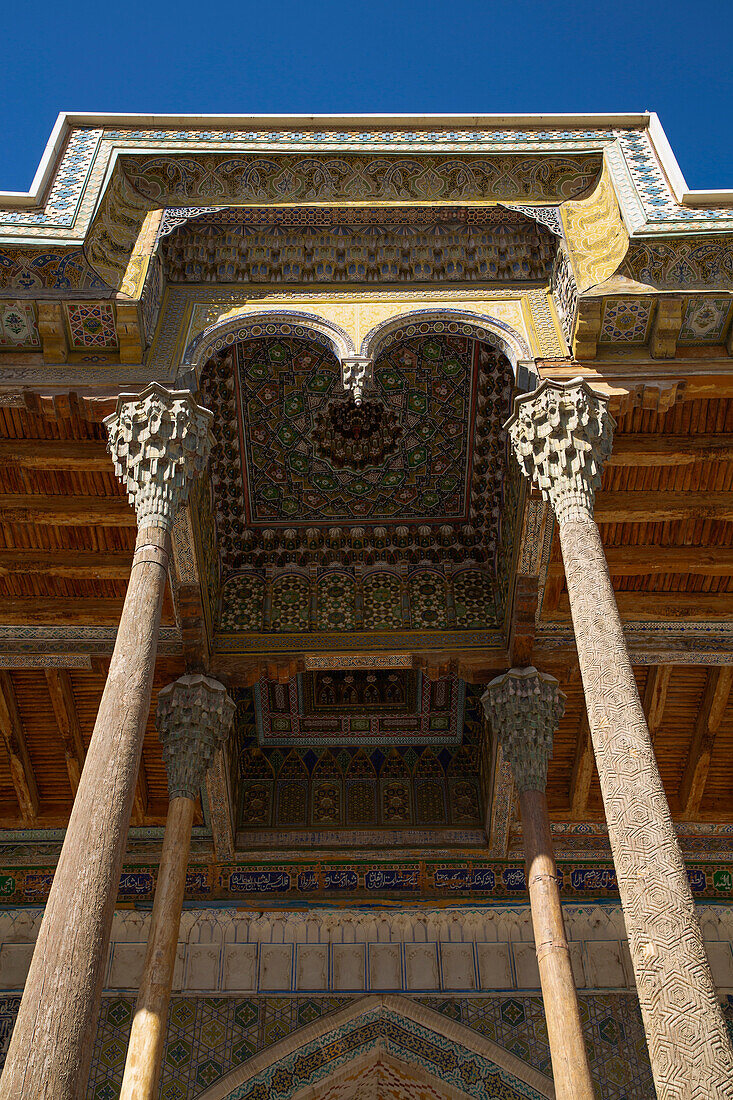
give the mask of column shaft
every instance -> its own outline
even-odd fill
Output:
[[[660,1100],[695,1100],[699,1097],[733,1098],[733,1056],[713,984],[682,855],[676,837],[629,658],[598,527],[589,513],[583,518],[576,515],[560,523],[559,531],[572,617],[590,727],[629,942],[656,1088]]]
[[[80,1100],[85,1094],[112,923],[151,694],[163,595],[168,565],[170,534],[161,527],[146,526],[139,531],[131,573],[109,672],[51,891],[48,900],[0,1084],[0,1100]]]
[[[519,795],[525,853],[526,875],[545,1012],[557,1100],[593,1100],[594,1094],[562,912],[557,873],[550,832],[546,796],[542,790],[525,790]]]
[[[193,799],[186,797],[173,797],[169,805],[145,961],[129,1043],[120,1100],[152,1100],[156,1097],[166,1031],[168,1007],[173,979],[195,804]]]

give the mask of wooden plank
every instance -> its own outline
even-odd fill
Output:
[[[712,620],[719,621],[733,619],[733,593],[654,593],[616,592],[615,597],[622,619],[628,621],[645,621],[656,620],[677,621]],[[561,620],[570,620],[569,598],[565,593],[559,600],[557,613],[551,618]]]
[[[10,673],[6,671],[0,671],[0,730],[10,761],[11,777],[19,804],[22,818],[25,822],[32,822],[37,818],[39,810],[39,798],[37,785],[26,742],[24,730],[20,716]]]
[[[31,598],[1,597],[0,602],[0,623],[6,625],[52,624],[56,623],[80,625],[117,625],[120,619],[124,598],[89,599],[81,598],[59,598],[35,597]]]
[[[0,577],[15,574],[39,574],[70,579],[126,580],[129,576],[133,550],[118,552],[51,551],[23,550],[0,550]]]
[[[534,576],[518,576],[516,580],[509,636],[509,647],[511,665],[515,667],[525,667],[530,665],[532,660],[532,652],[536,630],[536,614],[538,598],[538,578]]]
[[[1,439],[0,444],[0,463],[6,466],[18,466],[31,469],[42,469],[100,471],[113,472],[112,459],[104,443],[93,440],[15,440]]]
[[[678,547],[646,546],[627,546],[606,548],[605,553],[611,575],[616,576],[630,576],[656,574],[687,573],[709,576],[733,576],[733,549],[711,549],[707,547],[682,546]],[[549,562],[548,577],[564,576],[564,569],[561,562]]]
[[[595,767],[595,761],[587,713],[584,709],[579,730],[570,788],[571,817],[575,818],[584,818],[586,814],[589,794]]]
[[[61,526],[84,526],[97,525],[115,527],[135,527],[137,522],[135,513],[125,497],[76,497],[61,495],[23,494],[0,494],[0,522],[19,524],[31,524]]]
[[[673,669],[672,665],[663,664],[650,667],[648,674],[644,693],[643,706],[652,743],[653,744],[662,722],[668,689]]]
[[[651,466],[686,465],[701,461],[711,461],[720,462],[733,461],[733,433],[686,435],[651,435],[640,433],[619,434],[615,439],[612,452],[606,464],[610,466]]]
[[[716,736],[725,712],[733,683],[733,666],[725,666],[709,670],[705,691],[696,722],[691,745],[679,789],[681,816],[686,819],[696,816],[699,812],[709,769]]]
[[[615,523],[620,522],[643,523],[694,519],[733,520],[733,492],[609,491],[599,493],[595,505],[595,517],[598,523]]]
[[[67,670],[45,669],[45,675],[59,732],[63,741],[67,768],[72,791],[75,797],[84,763],[85,752],[75,704],[70,676]]]

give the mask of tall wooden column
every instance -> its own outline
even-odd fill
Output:
[[[603,465],[611,451],[614,422],[604,401],[581,378],[564,384],[545,381],[532,393],[518,398],[508,428],[518,462],[553,507],[558,525],[586,706],[655,1084],[659,1100],[695,1100],[699,1097],[733,1098],[733,1053],[713,984],[685,869],[634,678],[600,536],[593,514],[594,496],[601,479]]]
[[[170,534],[176,509],[185,500],[191,477],[205,466],[211,443],[209,428],[212,414],[196,405],[189,392],[170,392],[154,383],[139,396],[121,395],[115,412],[106,422],[115,469],[137,511],[138,533],[131,574],[109,672],[51,891],[48,900],[0,1084],[0,1100],[80,1100],[85,1094],[111,928],[150,699],[161,610],[170,549]]]
[[[512,670],[490,682],[482,700],[494,733],[501,741],[505,757],[509,760],[519,794],[525,852],[526,873],[557,1100],[593,1100],[594,1092],[582,1029],[579,1007],[562,913],[557,872],[551,840],[545,791],[548,761],[551,757],[554,732],[563,713],[565,700],[555,678],[530,668]]]
[[[224,741],[231,726],[235,708],[223,685],[202,675],[185,675],[158,693],[157,723],[167,772],[170,801],[143,973],[129,1043],[120,1100],[154,1100],[157,1093],[185,885],[195,801],[215,753]]]

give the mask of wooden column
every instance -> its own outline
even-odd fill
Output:
[[[210,413],[198,407],[188,392],[170,392],[153,383],[139,396],[121,395],[116,412],[106,420],[116,470],[136,508],[139,528],[128,587],[106,684],[44,916],[0,1083],[0,1100],[80,1100],[85,1094],[111,928],[152,687],[159,624],[170,549],[170,533],[175,510],[185,497],[191,476],[204,466],[210,446]]]
[[[659,1100],[691,1100],[702,1095],[733,1099],[733,1053],[714,987],[689,884],[628,655],[599,530],[593,518],[595,490],[599,487],[604,463],[610,453],[614,424],[604,401],[582,379],[563,384],[544,382],[531,394],[518,398],[508,426],[515,452],[526,475],[534,479],[554,510],[558,525],[587,712],[655,1084]]]
[[[222,684],[199,674],[183,676],[159,692],[157,722],[167,771],[170,801],[144,967],[131,1032],[120,1096],[120,1100],[154,1100],[158,1094],[158,1087],[185,885],[195,801],[208,768],[229,731],[235,709]]]
[[[519,792],[525,855],[526,874],[557,1100],[593,1100],[594,1094],[562,912],[557,871],[551,839],[545,791],[548,761],[551,756],[554,731],[564,711],[564,699],[556,679],[530,668],[513,669],[489,683],[483,702],[494,733],[500,739],[505,756],[510,761],[515,784]]]

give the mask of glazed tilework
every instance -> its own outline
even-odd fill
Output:
[[[86,290],[107,290],[106,285],[93,270],[86,259],[82,249],[75,248],[61,249],[46,249],[11,247],[1,247],[0,252],[0,287],[16,289],[20,291],[31,292],[41,289],[65,291]]]
[[[688,299],[683,316],[682,326],[677,343],[722,342],[731,309],[731,297],[720,298],[701,297]]]
[[[280,1060],[258,1069],[231,1093],[232,1098],[291,1096],[294,1090],[320,1080],[327,1087],[328,1076],[370,1044],[380,1040],[401,1063],[427,1069],[440,1081],[477,1097],[536,1097],[540,1094],[488,1059],[483,1039],[545,1075],[551,1071],[542,999],[538,996],[416,997],[414,1004],[424,1009],[417,1024],[408,1005],[402,1015],[392,999],[389,1006],[365,1007],[359,1014],[354,997],[302,996],[252,997],[172,997],[161,1078],[161,1100],[188,1100],[201,1094],[251,1058],[316,1023],[319,1035],[306,1031],[303,1042],[287,1046]],[[600,1100],[641,1100],[654,1094],[637,997],[633,993],[581,994],[579,1001],[592,1075]],[[114,1100],[118,1096],[134,1005],[132,997],[115,997],[103,999],[86,1100]],[[0,1050],[4,1055],[20,998],[0,999]],[[471,1049],[445,1037],[440,1018],[457,1023],[475,1034],[479,1045]],[[733,1021],[733,999],[727,998],[723,1006],[730,1025]],[[343,1010],[351,1006],[353,1010],[345,1020]]]
[[[81,303],[66,305],[69,328],[71,348],[77,349],[117,347],[117,338],[113,306],[109,303]]]
[[[73,224],[83,189],[88,179],[91,167],[99,146],[103,130],[82,128],[72,130],[59,163],[49,192],[42,210],[0,210],[0,224],[11,226],[35,226],[40,228],[69,227]]]
[[[646,342],[653,303],[649,301],[607,299],[604,305],[599,342],[641,344]]]

